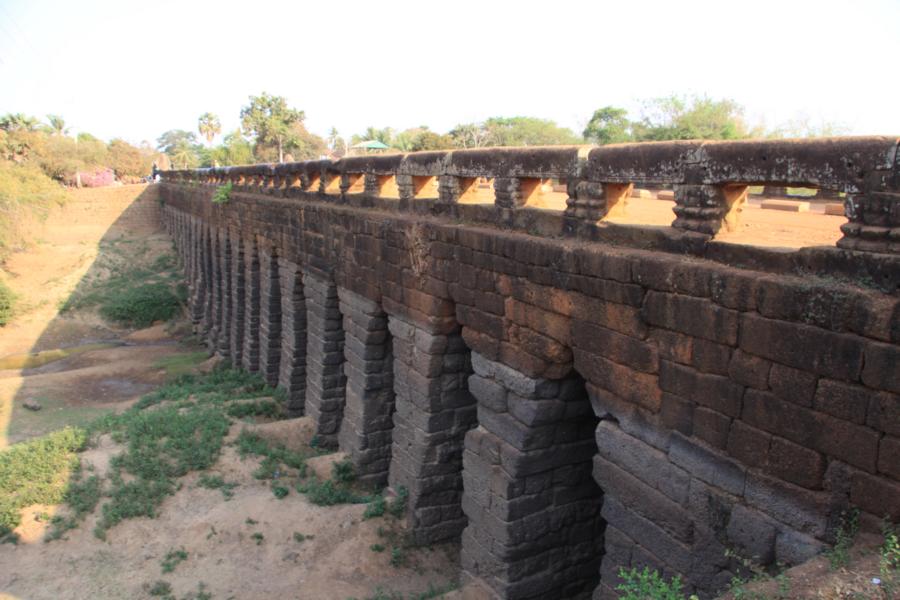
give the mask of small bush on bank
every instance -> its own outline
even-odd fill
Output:
[[[166,321],[176,316],[181,309],[182,303],[172,286],[161,282],[155,282],[136,286],[122,291],[118,294],[110,297],[100,306],[100,313],[104,318],[130,326],[137,327],[146,327],[157,321]]]
[[[12,319],[15,299],[14,294],[10,288],[0,279],[0,326],[4,326]]]

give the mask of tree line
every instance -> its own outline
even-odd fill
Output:
[[[833,124],[812,125],[808,120],[799,119],[771,129],[747,124],[742,106],[730,99],[715,100],[704,96],[686,97],[672,96],[646,101],[639,115],[633,118],[623,107],[607,106],[597,109],[580,135],[550,119],[522,116],[489,118],[481,122],[461,123],[444,133],[431,130],[427,125],[401,130],[388,127],[369,127],[364,131],[344,137],[333,126],[324,139],[310,132],[304,126],[305,112],[289,106],[285,98],[264,93],[259,96],[251,96],[249,104],[241,109],[241,127],[224,135],[218,144],[212,144],[221,133],[220,119],[215,115],[207,112],[198,119],[198,133],[182,130],[168,130],[158,140],[158,148],[166,154],[177,168],[315,159],[325,156],[333,158],[376,151],[400,151],[405,152],[498,146],[558,145],[592,143],[598,144],[691,139],[714,139],[723,140],[753,137],[800,137],[843,134],[842,128]]]
[[[815,126],[801,119],[772,129],[747,124],[742,106],[730,99],[670,96],[645,102],[638,116],[632,117],[624,107],[604,106],[595,111],[580,134],[549,119],[522,116],[489,118],[480,122],[461,123],[445,132],[432,131],[427,125],[402,130],[372,127],[345,138],[333,126],[325,139],[305,129],[305,112],[289,105],[285,98],[264,93],[249,97],[249,103],[240,109],[240,127],[223,135],[220,117],[208,111],[199,117],[196,131],[173,129],[161,134],[153,147],[146,141],[137,147],[119,138],[106,143],[85,132],[72,137],[63,117],[48,114],[46,122],[20,114],[8,114],[0,118],[0,160],[36,165],[50,178],[70,185],[86,183],[84,179],[113,177],[122,182],[136,181],[149,174],[154,163],[161,169],[280,162],[342,156],[377,151],[415,151],[496,146],[527,146],[593,143],[597,144],[690,139],[737,139],[751,137],[793,137],[842,134],[841,128],[830,124]]]

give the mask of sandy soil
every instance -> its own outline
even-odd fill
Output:
[[[395,537],[379,534],[379,529],[396,531],[399,522],[382,518],[363,520],[364,505],[314,506],[293,489],[285,499],[275,499],[267,483],[253,479],[252,473],[259,463],[258,459],[241,460],[232,447],[226,447],[211,473],[222,475],[226,481],[239,483],[232,499],[225,501],[220,491],[196,487],[197,473],[184,477],[181,490],[166,500],[157,519],[129,519],[110,530],[105,543],[91,533],[97,515],[91,516],[65,539],[47,543],[42,541],[48,521],[35,519],[45,512],[53,514],[53,507],[34,506],[24,510],[25,522],[16,530],[23,538],[18,545],[0,545],[0,591],[9,598],[42,599],[148,598],[148,587],[160,579],[170,583],[177,597],[196,591],[201,581],[214,598],[342,599],[371,596],[379,587],[392,592],[417,593],[455,581],[458,547],[448,546],[408,551],[405,566],[392,567],[390,547]],[[292,429],[294,443],[307,443],[312,430],[304,418],[250,427],[276,439]],[[104,438],[99,447],[84,453],[83,460],[102,472],[119,447]],[[177,566],[173,573],[163,575],[160,564],[168,551],[182,548],[189,554],[187,560]],[[381,553],[369,549],[375,543],[388,547]],[[308,537],[300,543],[295,539],[294,532]],[[243,425],[234,425],[231,439]],[[258,533],[264,535],[260,542],[252,536]]]
[[[793,249],[814,246],[833,246],[841,238],[840,225],[847,221],[845,217],[828,215],[819,212],[822,207],[814,206],[812,212],[798,213],[759,208],[762,198],[753,196],[743,209],[739,228],[733,232],[720,231],[715,240],[729,243],[761,246],[770,248]],[[670,226],[674,218],[674,201],[645,198],[630,198],[624,215],[611,218],[610,222],[639,226]]]
[[[161,579],[169,583],[178,599],[197,592],[200,583],[215,598],[280,598],[325,599],[367,598],[379,587],[392,592],[415,593],[456,580],[458,547],[407,550],[403,566],[391,566],[391,547],[402,540],[397,520],[362,520],[365,505],[314,506],[295,490],[279,501],[268,484],[252,477],[260,459],[242,460],[227,446],[212,472],[238,484],[230,501],[220,491],[196,487],[197,473],[183,477],[181,490],[165,501],[157,519],[130,519],[113,528],[103,542],[92,534],[99,509],[63,540],[43,542],[50,519],[59,507],[35,506],[24,508],[19,545],[0,544],[0,599],[43,599],[150,598],[149,587]],[[71,424],[85,422],[108,410],[121,410],[166,380],[168,373],[159,361],[176,354],[198,351],[177,341],[184,332],[159,325],[136,332],[107,324],[91,309],[59,314],[59,307],[84,280],[104,276],[105,256],[111,242],[126,255],[130,243],[145,260],[168,250],[172,242],[158,229],[116,223],[129,200],[143,191],[142,186],[83,196],[51,215],[29,250],[14,254],[4,267],[4,275],[25,308],[11,324],[0,331],[0,447]],[[248,425],[272,441],[298,448],[307,446],[313,430],[307,419]],[[104,436],[98,446],[80,455],[100,473],[121,449]],[[184,548],[189,557],[171,573],[163,575],[160,564],[168,551]],[[22,408],[26,400],[38,401],[43,408],[35,413]],[[387,548],[380,553],[369,548],[377,543]],[[231,438],[245,425],[235,425]],[[297,542],[294,532],[306,537]]]
[[[59,311],[71,294],[88,280],[107,276],[106,267],[114,251],[120,257],[150,260],[171,250],[171,241],[156,223],[126,218],[130,202],[145,192],[146,186],[125,186],[117,188],[74,191],[66,205],[53,211],[41,227],[31,232],[32,244],[27,250],[13,254],[3,266],[3,277],[18,296],[16,318],[0,331],[0,448],[66,425],[83,423],[106,411],[120,409],[164,381],[166,372],[156,364],[162,357],[191,350],[177,344],[178,334],[157,326],[140,333],[105,323],[94,310]],[[38,402],[43,408],[38,412],[27,411],[22,405],[28,400]]]

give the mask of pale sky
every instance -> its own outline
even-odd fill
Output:
[[[306,112],[308,129],[324,136],[333,125],[346,137],[369,126],[403,128],[425,125],[440,133],[461,122],[479,121],[492,116],[532,116],[552,119],[579,133],[595,109],[607,105],[625,106],[636,119],[643,100],[673,94],[730,98],[745,106],[748,121],[772,126],[798,118],[842,124],[853,134],[900,134],[900,0],[807,1],[566,1],[364,1],[316,2],[120,0],[0,0],[0,113],[23,112],[44,119],[47,113],[61,114],[76,132],[87,131],[104,139],[155,140],[166,129],[196,130],[198,116],[207,110],[220,115],[224,132],[238,127],[240,108],[262,91],[285,96],[291,105]]]

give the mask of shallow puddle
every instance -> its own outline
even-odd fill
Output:
[[[121,343],[105,342],[107,343],[94,343],[77,346],[47,350],[35,353],[13,354],[0,358],[0,370],[21,369],[32,369],[79,354],[90,351],[110,348],[122,345]]]

